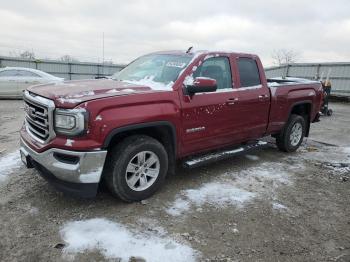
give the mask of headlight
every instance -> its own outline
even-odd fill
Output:
[[[55,123],[56,128],[67,129],[71,130],[72,129],[76,126],[76,120],[75,116],[59,114],[56,114]]]
[[[56,133],[61,134],[63,134],[73,136],[79,135],[84,133],[87,127],[87,117],[88,115],[86,110],[82,109],[73,109],[69,110],[63,109],[56,109],[55,113],[55,117],[54,121],[55,125],[55,129]]]

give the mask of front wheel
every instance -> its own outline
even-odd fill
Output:
[[[168,156],[166,151],[162,144],[153,138],[142,135],[138,135],[125,138],[123,141],[115,146],[110,153],[106,165],[106,170],[105,177],[108,187],[112,194],[127,202],[140,201],[149,197],[155,193],[164,181],[168,168]]]
[[[289,119],[289,120],[282,132],[276,137],[276,143],[278,148],[282,151],[289,152],[293,152],[297,150],[301,144],[305,135],[306,125],[305,120],[302,116],[293,114]]]

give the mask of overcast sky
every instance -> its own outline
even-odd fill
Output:
[[[275,50],[283,48],[297,51],[299,62],[350,61],[350,0],[316,1],[288,0],[210,0],[178,0],[174,1],[158,0],[94,0],[0,0],[1,29],[0,34],[0,55],[7,55],[11,52],[19,52],[27,49],[33,50],[37,57],[55,58],[68,54],[84,61],[102,61],[102,37],[103,31],[105,36],[105,60],[111,59],[116,63],[125,63],[145,53],[161,50],[186,49],[192,45],[198,50],[206,49],[213,50],[229,50],[259,54],[265,66],[272,64],[271,53]]]

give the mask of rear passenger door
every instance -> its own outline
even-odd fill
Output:
[[[237,89],[239,104],[238,110],[240,115],[243,116],[240,120],[240,125],[245,139],[254,139],[262,137],[266,131],[268,122],[270,103],[270,93],[265,81],[263,72],[259,72],[259,64],[261,69],[262,67],[261,62],[253,57],[236,57],[236,63],[238,71],[239,85]]]

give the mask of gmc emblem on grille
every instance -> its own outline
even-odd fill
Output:
[[[32,108],[26,104],[25,103],[24,110],[30,117],[35,117],[36,112],[34,108]]]

